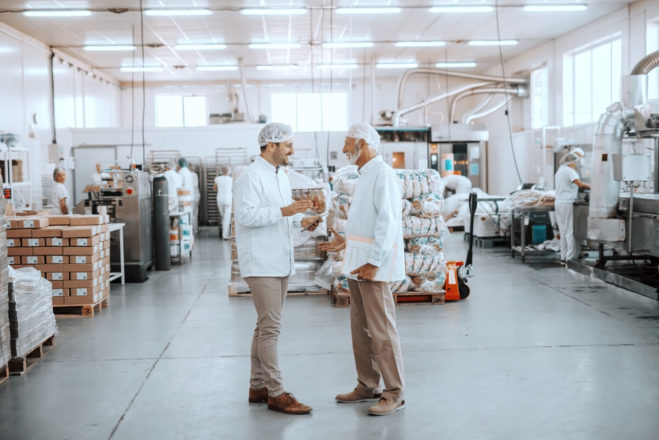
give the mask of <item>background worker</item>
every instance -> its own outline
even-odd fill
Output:
[[[220,216],[222,234],[222,238],[226,240],[231,238],[231,212],[232,202],[233,180],[231,176],[231,170],[227,165],[220,167],[219,175],[214,180],[213,190],[217,192],[216,199],[217,205]]]
[[[350,311],[353,351],[357,372],[358,384],[353,391],[335,396],[337,402],[348,403],[377,399],[377,404],[369,408],[369,415],[387,415],[404,408],[404,369],[400,341],[395,322],[395,307],[389,282],[405,279],[404,246],[402,231],[402,197],[399,179],[392,168],[384,162],[378,152],[380,136],[368,123],[352,125],[347,134],[343,151],[348,157],[350,164],[358,166],[360,174],[347,218],[346,234],[372,240],[366,263],[350,272],[349,283],[351,302]],[[334,232],[334,241],[319,244],[321,250],[335,251],[347,245],[342,238]],[[380,393],[380,381],[382,377],[385,387],[384,392]]]
[[[54,183],[51,194],[51,203],[53,207],[53,214],[58,215],[66,215],[70,214],[70,210],[69,206],[70,202],[69,192],[65,185],[66,175],[65,170],[56,167],[53,173]]]
[[[570,152],[561,159],[561,165],[555,175],[555,210],[556,218],[560,234],[560,255],[561,263],[565,264],[567,260],[577,257],[576,244],[574,236],[573,204],[577,197],[579,188],[590,189],[591,186],[581,181],[576,169],[580,158],[578,153]]]
[[[241,275],[249,285],[257,314],[257,321],[252,341],[250,386],[248,400],[252,403],[267,402],[268,409],[289,414],[308,414],[312,408],[297,401],[293,395],[285,391],[278,363],[277,349],[281,323],[281,313],[286,296],[289,276],[294,274],[294,241],[295,230],[309,226],[312,231],[319,220],[318,216],[301,218],[300,214],[313,208],[310,200],[293,202],[288,177],[281,167],[289,164],[289,157],[294,152],[292,139],[293,135],[291,127],[280,123],[269,123],[264,126],[258,137],[261,153],[242,173],[236,182],[234,200],[237,250]]]

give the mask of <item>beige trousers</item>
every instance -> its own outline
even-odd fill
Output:
[[[352,342],[358,378],[358,387],[374,392],[379,389],[381,376],[386,386],[382,396],[394,401],[404,400],[404,369],[400,341],[395,322],[395,307],[393,297],[388,283],[381,282],[348,280],[351,297],[350,309]]]
[[[251,347],[251,366],[250,387],[254,389],[267,388],[269,396],[276,397],[285,391],[282,382],[281,372],[278,365],[277,347],[281,324],[281,312],[286,298],[288,283],[288,277],[246,277],[245,279],[251,290],[253,300],[257,314],[257,320]]]

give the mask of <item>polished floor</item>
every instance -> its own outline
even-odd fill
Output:
[[[227,297],[229,247],[215,237],[215,230],[203,230],[192,263],[151,275],[147,283],[112,287],[112,305],[92,319],[58,319],[60,332],[55,350],[24,377],[13,377],[0,388],[0,439],[333,439],[631,439],[659,439],[659,303],[550,264],[525,265],[502,250],[476,250],[475,259],[476,276],[470,281],[472,296],[466,301],[438,306],[397,306],[398,322],[406,366],[407,408],[389,417],[370,417],[365,414],[369,404],[336,404],[333,395],[350,390],[355,384],[349,329],[349,310],[333,308],[325,296],[289,297],[285,308],[280,345],[281,362],[286,388],[315,409],[309,416],[289,416],[269,411],[262,405],[247,404],[250,341],[255,315],[250,299]],[[464,258],[463,242],[456,234],[451,241],[447,256]]]

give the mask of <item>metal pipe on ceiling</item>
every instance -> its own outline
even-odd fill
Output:
[[[497,94],[501,93],[510,94],[519,94],[519,88],[485,88],[481,89],[469,90],[459,94],[452,101],[450,109],[449,117],[449,121],[454,122],[454,118],[457,107],[458,102],[467,97],[472,96],[478,94]]]
[[[496,111],[505,106],[508,101],[512,98],[512,94],[507,94],[501,102],[487,109],[480,112],[469,115],[465,115],[463,118],[462,123],[467,124],[471,123],[472,121],[486,116]]]

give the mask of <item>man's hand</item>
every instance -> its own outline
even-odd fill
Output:
[[[319,226],[322,221],[322,217],[320,216],[311,216],[309,217],[304,217],[301,222],[301,227],[302,225],[303,230],[313,231]]]
[[[287,206],[280,208],[283,217],[287,217],[295,215],[312,209],[312,203],[307,200],[301,200],[293,203]]]
[[[373,265],[369,263],[367,263],[362,266],[352,271],[350,274],[357,275],[358,280],[367,281],[373,281],[377,273],[378,267]]]
[[[321,251],[334,252],[338,252],[342,250],[346,247],[346,243],[345,238],[338,233],[332,228],[329,228],[330,233],[334,235],[334,239],[329,242],[322,242],[318,243],[318,249]]]

